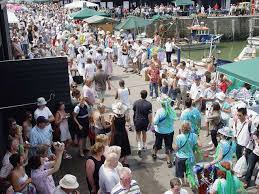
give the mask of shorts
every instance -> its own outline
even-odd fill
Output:
[[[148,123],[146,121],[142,120],[141,121],[139,120],[134,120],[134,124],[136,132],[141,132],[142,131],[147,132],[148,127]]]
[[[101,100],[104,99],[105,94],[105,90],[101,91],[96,91],[97,95],[97,98]]]
[[[173,150],[172,147],[174,132],[167,134],[162,134],[155,132],[155,138],[156,136],[154,147],[153,145],[153,149],[159,150],[162,149],[162,144],[164,139],[165,148],[165,152],[166,154],[170,154],[172,151]]]
[[[176,170],[175,168],[176,177],[180,178],[184,178],[184,174],[186,171],[186,167],[185,163],[187,159],[183,158],[180,158],[176,157],[175,162],[175,166]]]

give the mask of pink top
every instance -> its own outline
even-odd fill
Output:
[[[50,175],[48,176],[50,169],[51,171],[51,167],[50,163],[52,162],[46,162],[42,165],[41,165],[39,169],[33,170],[31,172],[31,176],[33,184],[35,185],[37,190],[37,194],[53,194],[55,189],[55,184],[52,175]]]

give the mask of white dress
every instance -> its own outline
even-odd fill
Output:
[[[63,119],[60,124],[60,126],[59,124],[61,134],[60,137],[60,141],[63,142],[67,141],[67,140],[71,139],[71,135],[69,130],[68,121],[67,119]],[[60,115],[64,116],[66,115],[61,115],[64,113],[58,112]]]
[[[79,74],[84,77],[85,80],[85,70],[86,56],[85,54],[78,54],[77,57],[77,66]]]

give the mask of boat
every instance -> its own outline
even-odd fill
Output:
[[[204,22],[199,23],[198,19],[196,17],[193,21],[192,26],[186,28],[191,31],[191,34],[189,39],[187,38],[185,38],[179,41],[179,42],[175,44],[182,49],[180,50],[196,50],[207,49],[211,47],[211,45],[215,45],[219,43],[220,43],[221,37],[224,35],[220,34],[212,34],[209,32],[210,30],[204,23]]]
[[[235,62],[245,60],[252,59],[256,57],[256,46],[252,44],[250,44],[245,47],[244,48],[237,58],[234,59]]]
[[[247,41],[249,45],[254,45],[256,49],[259,49],[259,36],[257,36],[251,37],[251,36],[247,38]]]

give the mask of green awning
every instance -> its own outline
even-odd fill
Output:
[[[171,17],[171,16],[167,14],[163,15],[156,14],[158,15],[154,15],[152,18],[152,20],[156,21],[159,20],[164,20],[172,18]]]
[[[194,5],[194,2],[190,0],[177,0],[172,2],[175,3],[176,6],[181,6]]]
[[[115,22],[115,20],[109,17],[107,17],[95,15],[95,16],[90,17],[86,19],[83,20],[90,24],[97,24],[108,23]]]
[[[115,28],[118,30],[122,29],[125,30],[134,29],[144,27],[152,23],[152,20],[148,20],[140,17],[132,16],[128,16],[128,18],[124,20],[118,25]]]
[[[92,9],[86,8],[83,9],[77,12],[70,14],[70,18],[71,17],[74,19],[83,19],[91,17],[96,15],[101,16],[106,16],[106,14],[105,13],[96,11]]]
[[[218,71],[225,74],[233,77],[239,80],[249,83],[249,84],[254,86],[259,87],[259,58],[255,58],[255,59],[241,61],[227,64],[223,65],[218,67],[217,70]]]

